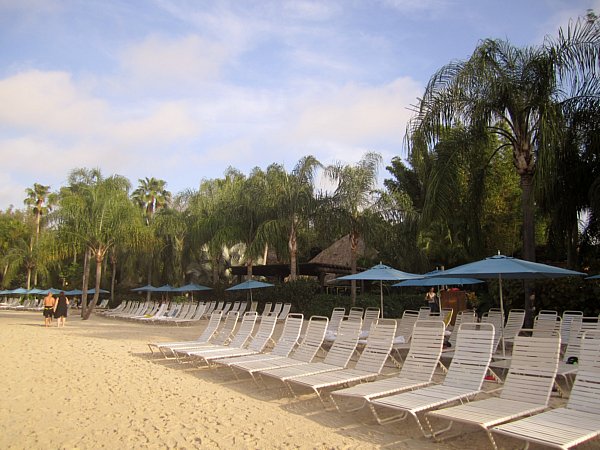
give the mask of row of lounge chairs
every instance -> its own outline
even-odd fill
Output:
[[[107,317],[149,323],[184,325],[189,325],[208,317],[215,311],[220,311],[224,314],[231,312],[244,313],[248,306],[248,302],[218,302],[214,301],[194,303],[190,302],[182,303],[129,301],[123,303],[116,308],[102,313]],[[274,315],[279,320],[284,320],[290,312],[291,304],[276,303],[271,310],[271,303],[266,303],[262,316]],[[251,302],[249,312],[256,313],[257,302]]]
[[[443,353],[443,341],[447,339],[445,322],[439,318],[414,321],[410,334],[408,352],[402,359],[400,372],[396,376],[381,378],[382,371],[392,351],[399,326],[405,320],[376,319],[372,322],[364,347],[358,345],[363,327],[362,318],[345,316],[339,323],[335,338],[322,361],[315,363],[315,357],[323,345],[330,321],[325,317],[313,316],[308,321],[304,335],[301,339],[302,314],[290,314],[286,320],[280,338],[273,343],[274,316],[263,317],[256,333],[252,336],[257,320],[256,313],[245,313],[237,332],[233,333],[239,317],[239,313],[229,313],[222,322],[223,315],[218,312],[213,314],[205,331],[196,341],[148,344],[153,354],[157,348],[163,356],[209,368],[229,368],[238,380],[245,373],[251,376],[257,385],[268,385],[272,380],[284,385],[294,397],[307,390],[315,394],[326,408],[329,400],[339,410],[368,406],[379,423],[389,423],[413,417],[424,435],[438,439],[456,422],[482,427],[495,449],[495,434],[501,434],[560,448],[567,448],[600,435],[600,330],[586,330],[579,338],[579,367],[568,403],[565,407],[543,412],[548,406],[559,363],[561,347],[560,331],[554,330],[542,333],[531,330],[520,330],[512,340],[512,352],[504,384],[499,396],[491,396],[481,391],[496,345],[496,326],[489,320],[482,323],[469,322],[467,318],[456,327],[452,359],[441,384],[432,384],[433,375]],[[449,424],[440,430],[433,427],[440,421]],[[357,351],[360,355],[353,367],[349,365]],[[270,352],[264,352],[270,342],[274,344]]]
[[[43,298],[31,298],[22,300],[19,296],[16,298],[9,298],[4,302],[0,303],[0,309],[14,310],[37,311],[43,311]],[[107,308],[109,300],[104,298],[96,307],[98,309],[103,309]],[[71,302],[68,307],[75,307],[75,302]]]

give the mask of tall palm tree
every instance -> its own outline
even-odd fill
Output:
[[[275,236],[279,232],[285,235],[290,261],[290,281],[297,280],[298,237],[301,230],[308,222],[314,214],[316,207],[316,200],[314,194],[314,178],[315,172],[321,165],[315,157],[309,155],[302,158],[298,161],[292,172],[288,174],[281,165],[273,164],[266,170],[270,185],[267,194],[267,202],[276,214],[276,218],[264,225],[273,227]]]
[[[128,195],[129,182],[123,177],[115,175],[105,179],[100,175],[91,178],[92,182],[88,184],[82,182],[63,189],[61,195],[59,215],[57,215],[59,235],[66,248],[78,247],[83,249],[95,262],[95,295],[88,306],[87,301],[87,281],[83,286],[82,319],[88,319],[98,301],[101,281],[103,264],[108,253],[112,248],[127,237],[131,241],[139,229],[135,224],[137,214],[135,208]]]
[[[171,198],[171,193],[166,190],[166,181],[157,179],[145,177],[144,179],[138,179],[139,187],[131,194],[134,199],[145,211],[147,223],[151,222],[154,215],[158,210],[169,205]]]
[[[571,26],[570,31],[558,45],[518,48],[503,40],[486,39],[480,43],[468,60],[449,63],[433,75],[417,108],[417,116],[410,122],[408,134],[412,152],[424,148],[417,142],[426,142],[433,146],[438,142],[447,128],[458,125],[473,129],[484,127],[501,137],[501,145],[512,148],[515,169],[520,178],[523,225],[523,258],[535,261],[533,185],[538,159],[548,157],[560,144],[564,127],[563,106],[570,105],[575,98],[580,103],[598,102],[597,83],[588,81],[596,77],[600,47],[600,34],[594,22],[580,20]],[[575,92],[565,92],[565,84],[574,78],[576,82]]]
[[[376,189],[378,169],[382,161],[381,154],[370,152],[365,154],[355,166],[338,164],[327,166],[325,172],[337,185],[332,196],[328,198],[329,204],[326,209],[330,219],[331,226],[345,234],[349,234],[351,251],[351,272],[356,274],[357,266],[359,240],[368,236],[370,229],[372,207],[376,204]],[[351,287],[352,302],[354,305],[356,298],[356,283],[352,280]]]

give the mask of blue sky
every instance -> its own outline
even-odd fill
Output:
[[[404,133],[410,110],[433,72],[451,60],[468,58],[481,38],[502,38],[518,45],[535,45],[590,8],[600,13],[600,0],[333,0],[329,1],[73,0],[0,0],[0,209],[23,206],[24,190],[37,181],[58,190],[74,167],[100,168],[105,176],[116,173],[127,176],[136,187],[139,177],[163,178],[173,193],[197,188],[201,179],[221,177],[229,165],[247,173],[253,168],[281,162],[289,171],[302,156],[313,154],[326,165],[337,161],[352,164],[368,151],[379,151],[386,165],[393,156],[405,156]],[[381,167],[381,179],[388,173]]]

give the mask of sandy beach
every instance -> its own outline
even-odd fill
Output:
[[[2,357],[2,382],[0,386],[0,449],[95,448],[237,448],[241,449],[300,448],[373,448],[428,449],[491,448],[484,434],[473,429],[466,430],[459,436],[442,443],[426,440],[412,421],[384,426],[377,425],[366,408],[360,413],[342,414],[324,409],[314,396],[293,399],[277,388],[259,391],[251,381],[236,382],[229,370],[191,369],[181,364],[150,356],[147,342],[196,339],[207,322],[189,327],[180,327],[133,323],[96,316],[86,322],[71,313],[65,328],[44,328],[41,312],[0,311],[0,346]],[[519,448],[518,443],[499,438],[502,448]],[[598,441],[580,448],[600,448]]]

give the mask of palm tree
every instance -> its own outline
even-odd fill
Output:
[[[580,20],[569,25],[569,30],[555,43],[548,41],[544,46],[518,48],[503,40],[486,39],[480,43],[468,60],[449,63],[433,75],[417,108],[417,116],[410,122],[407,134],[411,152],[427,150],[427,144],[433,147],[438,144],[449,128],[463,126],[471,131],[484,129],[499,136],[500,148],[507,146],[512,149],[514,167],[520,179],[522,216],[522,255],[524,259],[535,261],[535,233],[533,191],[534,177],[540,160],[542,173],[551,173],[557,151],[561,146],[565,125],[564,114],[567,109],[576,109],[580,105],[598,104],[598,61],[600,54],[600,32],[596,20]],[[525,308],[530,313],[529,295],[525,295]],[[460,152],[461,148],[456,146],[455,151]]]
[[[308,222],[315,212],[316,204],[314,193],[314,178],[315,172],[321,165],[317,159],[312,156],[306,156],[299,160],[292,172],[288,174],[282,166],[275,164],[266,169],[270,184],[267,194],[267,200],[271,209],[276,212],[276,217],[273,221],[265,223],[265,226],[270,226],[274,231],[273,236],[283,232],[287,241],[287,248],[290,260],[290,272],[289,281],[297,280],[298,234]]]
[[[98,172],[95,176],[87,178],[91,183],[78,181],[71,186],[63,189],[61,193],[60,208],[57,218],[59,235],[67,250],[76,247],[84,249],[86,256],[92,257],[95,264],[95,295],[88,306],[87,302],[87,282],[85,279],[83,285],[82,319],[88,319],[98,301],[103,265],[106,256],[111,249],[126,238],[131,241],[139,230],[135,225],[136,217],[139,217],[128,195],[129,181],[122,177],[115,175],[105,179]],[[84,276],[89,267],[84,259]],[[72,180],[79,174],[72,173]]]
[[[143,179],[138,179],[139,186],[132,194],[132,196],[137,203],[144,209],[146,215],[147,225],[151,222],[154,215],[158,210],[169,205],[171,198],[171,193],[165,189],[167,183],[163,180],[159,180],[152,177],[150,178],[146,177]]]
[[[329,216],[329,224],[345,234],[349,234],[351,251],[351,272],[356,274],[357,266],[359,240],[369,235],[372,209],[376,202],[376,188],[378,169],[382,161],[381,157],[378,153],[368,152],[355,166],[336,164],[326,167],[325,172],[337,185],[332,196],[328,198],[329,204],[326,209]],[[352,302],[354,305],[356,298],[356,283],[352,280],[351,287]]]
[[[596,22],[579,20],[557,44],[538,47],[517,48],[506,41],[487,39],[480,43],[468,60],[449,63],[432,76],[417,107],[417,115],[409,125],[408,135],[412,152],[423,148],[420,142],[436,145],[449,127],[465,125],[468,129],[485,128],[501,137],[501,147],[508,146],[512,149],[515,169],[520,178],[523,225],[523,258],[535,261],[533,184],[538,158],[548,158],[559,145],[564,127],[563,106],[572,105],[574,100],[579,104],[598,101],[597,83],[588,81],[595,79],[600,52],[600,35]],[[575,91],[568,94],[564,88],[569,79],[574,80]]]

